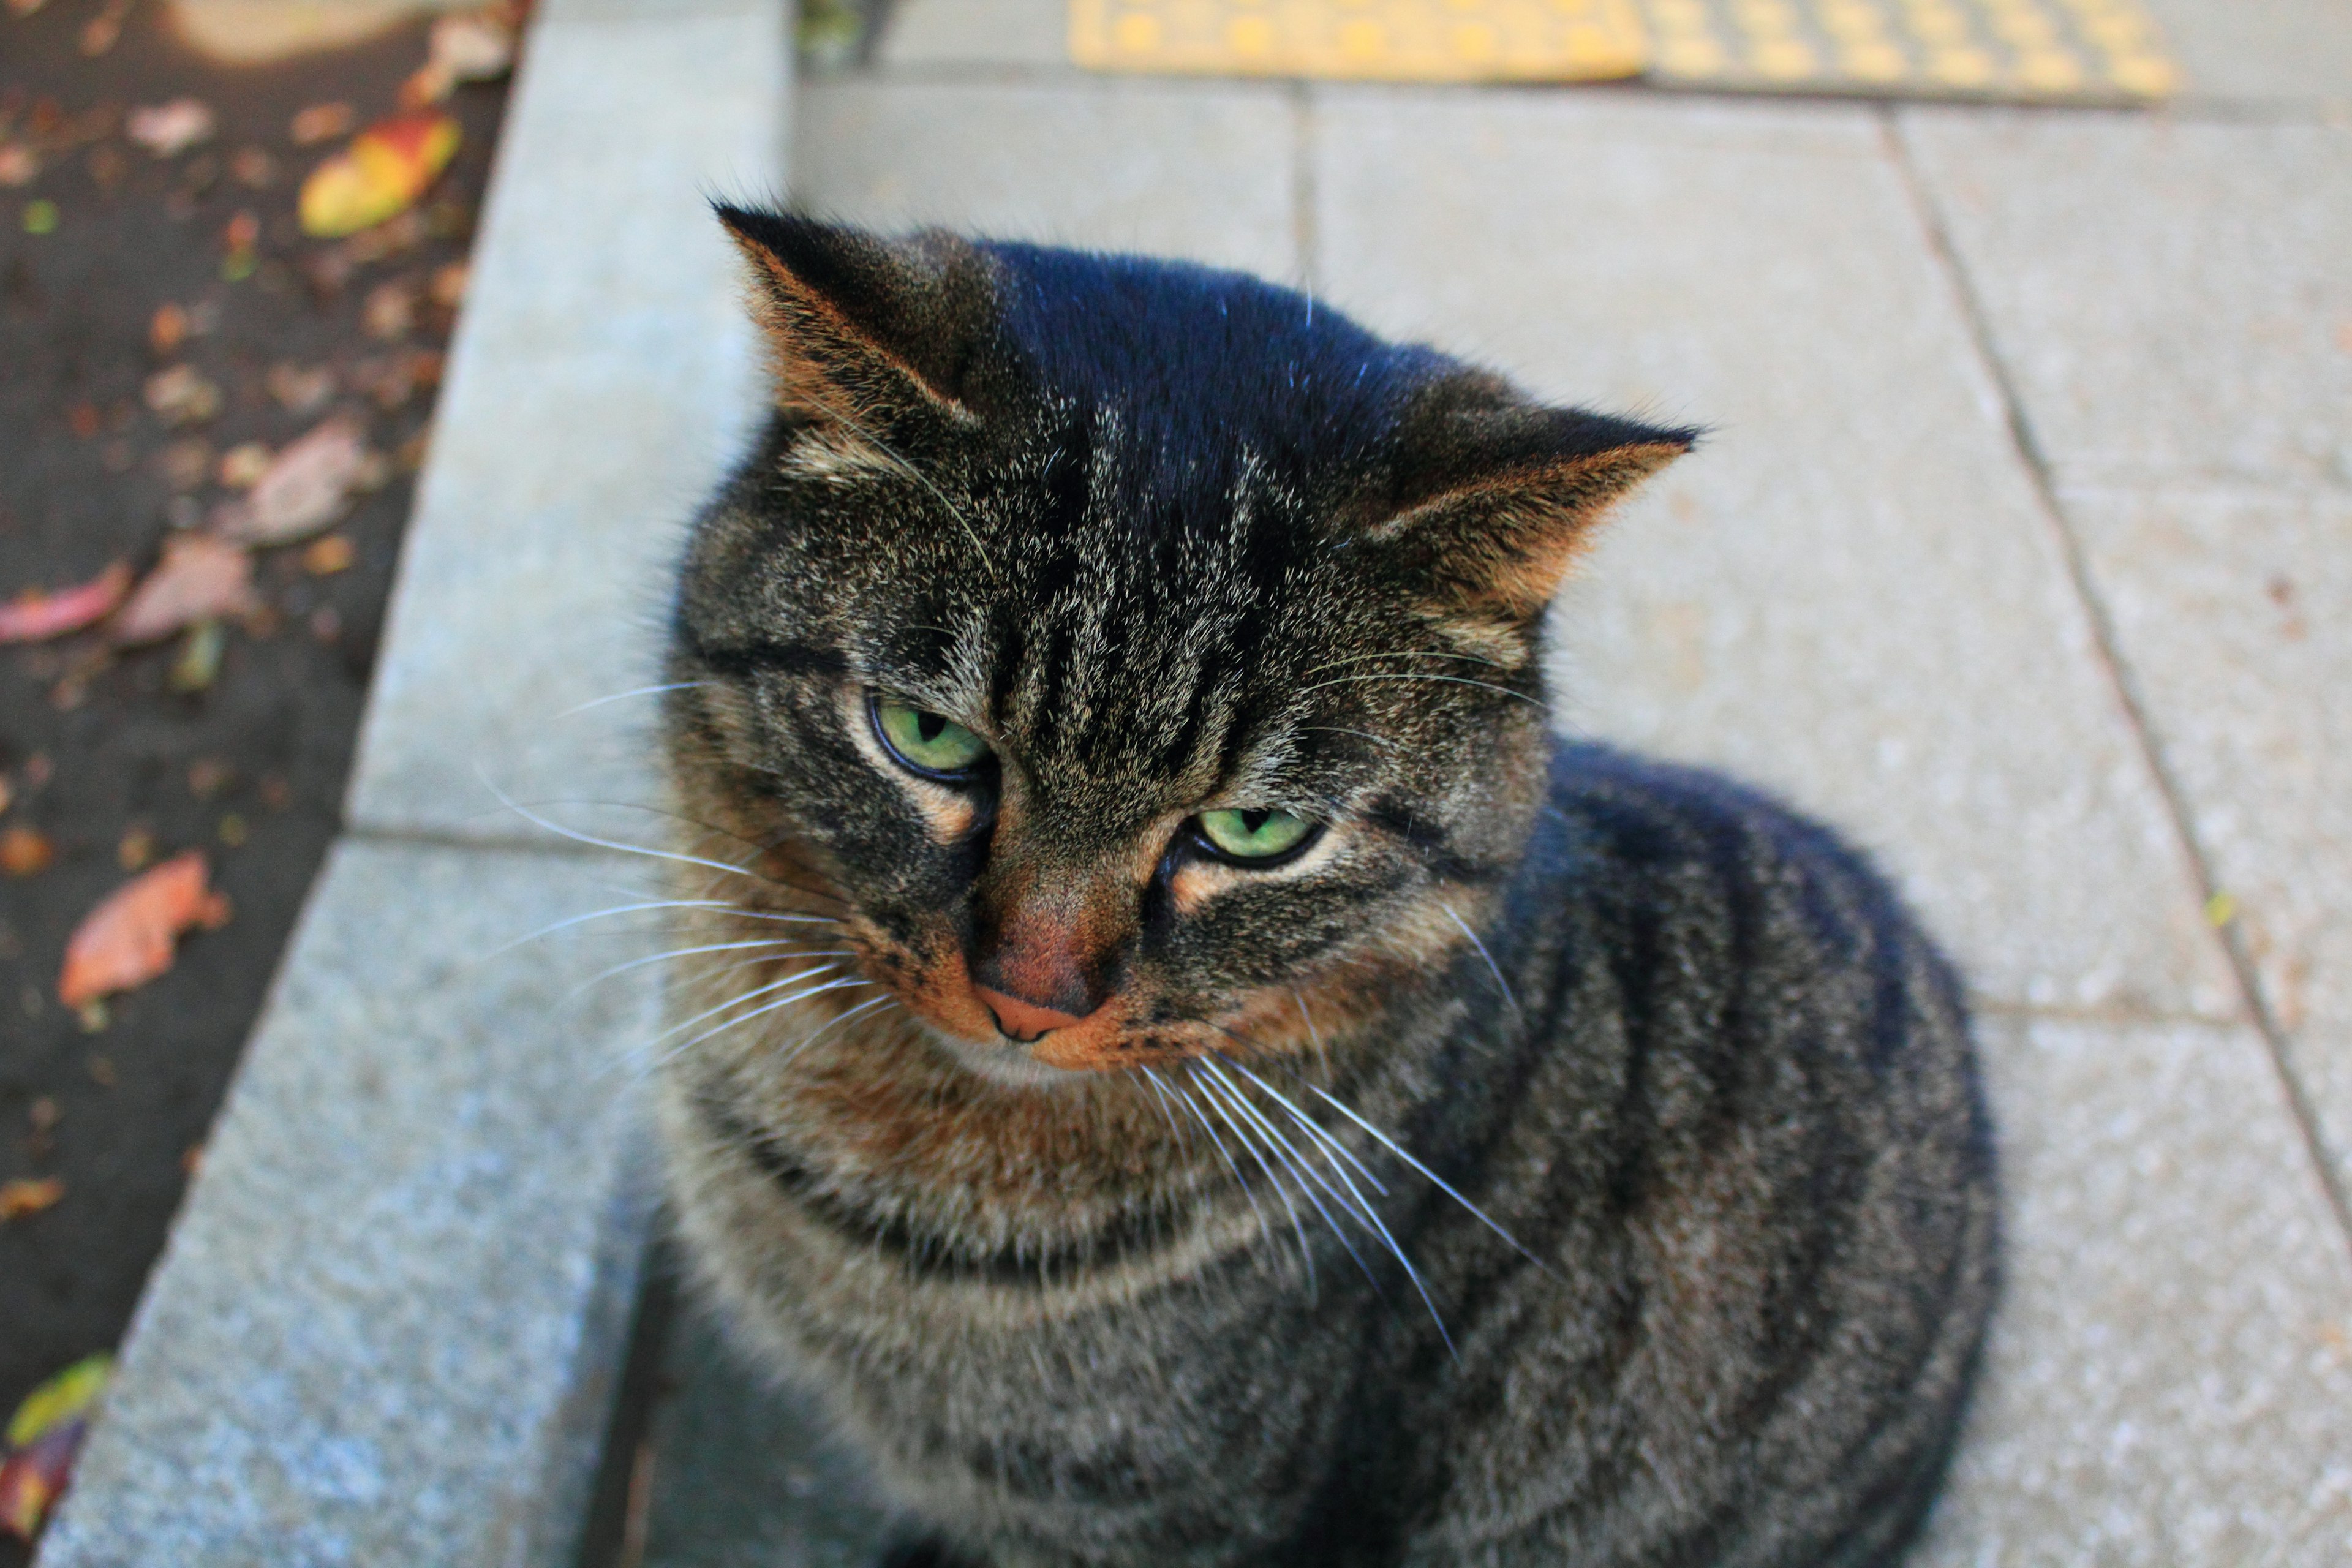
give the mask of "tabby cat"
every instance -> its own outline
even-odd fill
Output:
[[[1202,267],[928,234],[891,240],[783,213],[726,208],[772,363],[773,416],[692,531],[676,601],[664,719],[688,908],[661,1100],[675,1204],[689,1256],[754,1354],[816,1388],[890,1499],[929,1535],[900,1561],[1001,1564],[1855,1564],[1889,1563],[1918,1525],[1950,1446],[1995,1285],[1993,1163],[1958,982],[1878,875],[1824,829],[1725,779],[1562,740],[1549,721],[1541,628],[1554,590],[1611,502],[1692,445],[1695,433],[1534,403],[1502,379],[1425,348],[1391,345],[1301,294]]]

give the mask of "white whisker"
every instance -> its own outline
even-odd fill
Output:
[[[648,1074],[656,1071],[697,1046],[727,1031],[794,1004],[825,993],[845,988],[870,987],[878,983],[844,977],[776,998],[750,1012],[727,1020],[668,1050],[647,1065],[646,1070]]]
[[[1515,1013],[1524,1016],[1509,985],[1486,946],[1478,935],[1451,905],[1439,900],[1439,907],[1444,910],[1473,944],[1486,965],[1504,998]]]
[[[1175,1085],[1177,1093],[1206,1132],[1243,1191],[1258,1220],[1262,1237],[1270,1238],[1271,1233],[1264,1211],[1237,1163],[1198,1104],[1183,1084]]]
[[[1391,681],[1418,681],[1458,684],[1487,690],[1528,704],[1541,711],[1549,712],[1548,705],[1537,699],[1521,692],[1488,682],[1459,677],[1431,673],[1361,674],[1338,678],[1300,688],[1295,694],[1300,696],[1318,690],[1344,684]]]
[[[1317,1288],[1312,1252],[1295,1205],[1244,1122],[1238,1122],[1224,1104],[1214,1079],[1202,1079],[1188,1062],[1187,1072],[1208,1097],[1212,1107],[1235,1133],[1237,1139],[1259,1164],[1262,1173],[1283,1205],[1294,1230],[1307,1279],[1310,1300],[1315,1298]]]
[[[553,716],[554,720],[561,721],[607,704],[639,697],[704,687],[714,683],[703,681],[684,681],[638,688],[590,700],[563,710]]]

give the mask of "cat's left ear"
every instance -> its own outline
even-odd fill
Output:
[[[1439,595],[1469,608],[1523,624],[1540,616],[1604,514],[1638,484],[1693,447],[1700,432],[1530,404],[1496,378],[1466,372],[1427,390],[1399,425],[1389,486],[1369,534],[1400,552],[1409,570],[1426,578]]]

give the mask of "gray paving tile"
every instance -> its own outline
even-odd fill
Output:
[[[639,0],[565,0],[536,25],[502,140],[499,168],[530,171],[493,185],[397,584],[348,805],[355,825],[506,837],[523,830],[476,780],[478,766],[519,797],[649,798],[629,703],[559,721],[575,705],[650,682],[670,558],[688,517],[731,457],[757,397],[750,331],[740,320],[733,260],[704,203],[708,190],[763,194],[772,186],[784,124],[784,14],[773,0],[650,5]]]
[[[564,998],[612,944],[562,937],[486,956],[542,924],[606,904],[605,867],[564,857],[345,843],[331,855],[207,1148],[205,1165],[143,1297],[108,1405],[40,1561],[43,1568],[288,1563],[569,1565],[635,1293],[652,1182],[643,1168],[635,1079],[612,1064],[650,1028],[653,988],[644,970],[571,1003]]]
[[[1291,110],[1284,89],[1266,85],[1076,79],[1051,84],[956,84],[850,79],[805,88],[795,130],[794,195],[815,209],[888,228],[935,222],[1006,237],[1179,255],[1282,278],[1294,274]]]
[[[2195,123],[2133,115],[2064,115],[1913,110],[1899,123],[1978,296],[2039,441],[2063,482],[2105,485],[2232,482],[2328,487],[2352,486],[2352,126]]]
[[[859,1459],[821,1435],[821,1417],[806,1395],[771,1384],[729,1348],[709,1318],[689,1306],[675,1326],[665,1363],[666,1395],[653,1434],[656,1456],[644,1568],[869,1568],[888,1532],[888,1515],[876,1501]]]
[[[2232,898],[2268,1003],[2289,1037],[2291,1064],[2320,1115],[2326,1142],[2348,1188],[2352,1186],[2352,710],[2343,700],[2352,682],[2352,493],[2067,491],[2062,495],[2151,717],[2160,752],[2187,800],[2195,832],[2219,883]]]
[[[2334,0],[2142,0],[2164,30],[2188,77],[2188,100],[2214,99],[2323,107],[2352,105],[2352,12]]]
[[[1916,1568],[2038,1563],[2192,1568],[2341,1563],[2352,1556],[2352,1268],[2260,1038],[2247,1028],[2186,1025],[2119,1026],[2011,1020],[1987,1027],[1989,1077],[2000,1128],[2008,1197],[2007,1279],[1978,1402]]]
[[[1868,111],[1526,94],[1454,95],[1358,89],[1318,94],[1318,265],[1336,304],[1501,364],[1546,395],[1714,425],[1708,443],[1613,521],[1558,618],[1570,723],[1648,750],[1728,766],[1839,824],[1879,853],[1990,997],[2040,1005],[2228,1016],[2237,998],[2154,782],[2110,687],[2043,510],[2006,432],[2003,413]]]
[[[886,67],[981,66],[1067,69],[1068,0],[896,0],[876,52],[877,62]]]

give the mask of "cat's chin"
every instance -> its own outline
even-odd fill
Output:
[[[1099,1075],[1057,1068],[1040,1060],[1028,1048],[1012,1044],[982,1044],[954,1035],[927,1024],[923,1029],[936,1048],[947,1055],[960,1066],[988,1081],[1003,1087],[1030,1089],[1056,1089],[1075,1086]]]

